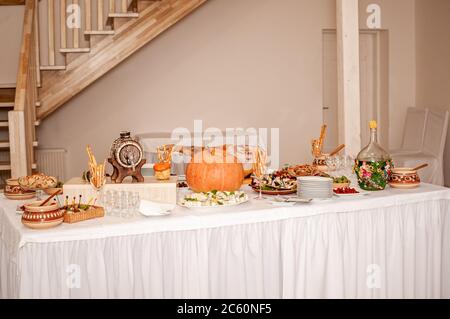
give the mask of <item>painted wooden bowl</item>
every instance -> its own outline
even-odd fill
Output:
[[[34,198],[36,196],[36,192],[35,191],[25,190],[20,186],[17,179],[8,179],[5,186],[4,193],[5,197],[11,200],[25,200]]]
[[[55,227],[59,225],[63,222],[65,211],[60,209],[56,203],[49,204],[44,206],[39,206],[43,201],[36,201],[29,204],[24,205],[24,212],[22,215],[22,223],[26,226],[33,229],[45,229]]]
[[[419,186],[421,182],[417,171],[410,168],[396,168],[392,170],[392,174],[390,180],[389,185],[394,188],[407,189],[415,188]]]

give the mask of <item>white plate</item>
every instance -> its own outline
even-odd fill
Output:
[[[296,205],[296,202],[284,202],[270,201],[271,205],[275,206],[276,207],[292,207]]]
[[[223,210],[232,207],[236,206],[249,202],[250,199],[248,197],[248,199],[242,202],[225,205],[209,206],[187,206],[180,202],[180,203],[177,204],[182,207],[187,208],[191,210],[202,212],[213,211]]]
[[[338,194],[334,193],[334,196],[341,197],[356,197],[367,196],[371,193],[367,192],[363,192],[359,191],[359,193],[353,194]]]
[[[317,182],[321,183],[326,182],[332,182],[334,181],[330,178],[325,177],[311,176],[307,176],[303,177],[298,177],[297,180],[303,182]]]
[[[154,203],[143,200],[142,200],[139,208],[139,212],[143,215],[147,217],[151,217],[164,216],[171,214],[171,212],[175,207],[175,205],[159,203]]]

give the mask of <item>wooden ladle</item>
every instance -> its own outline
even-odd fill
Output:
[[[44,206],[53,198],[59,194],[60,194],[61,190],[62,189],[58,189],[58,190],[47,198],[44,202],[39,205],[40,206]]]
[[[428,164],[423,164],[421,165],[414,168],[413,167],[413,171],[417,171],[421,169],[425,168],[429,166]]]
[[[345,144],[343,144],[339,146],[334,150],[330,153],[329,157],[331,157],[337,154],[342,150],[345,148]]]

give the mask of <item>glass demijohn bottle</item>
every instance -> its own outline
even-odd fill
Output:
[[[374,191],[384,190],[389,181],[392,167],[392,161],[390,155],[378,144],[377,135],[377,121],[370,121],[370,131],[371,131],[369,144],[361,150],[356,159],[354,169],[357,176],[359,185],[363,190]]]

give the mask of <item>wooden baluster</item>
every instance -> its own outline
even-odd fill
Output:
[[[54,66],[55,64],[55,46],[54,25],[54,0],[48,0],[48,51],[48,55],[49,65]]]
[[[73,30],[73,48],[79,48],[79,33],[80,29],[78,27],[74,27]],[[75,5],[79,6],[79,1],[77,0],[73,0],[73,5]]]
[[[37,0],[35,3],[34,29],[34,33],[35,49],[35,53],[36,73],[36,82],[37,87],[41,87],[40,66],[40,56],[39,35],[39,24],[38,20],[39,14],[38,7],[39,9],[39,3]]]
[[[90,31],[92,30],[91,21],[91,0],[85,0],[85,15],[86,13],[85,20],[85,29],[86,31]]]
[[[121,4],[122,13],[127,13],[128,9],[128,0],[122,0],[122,6]]]
[[[66,0],[60,0],[60,22],[61,26],[60,41],[60,47],[64,49],[67,48],[67,32],[66,13]]]
[[[110,0],[109,3],[109,12],[111,13],[115,13],[115,0]]]
[[[103,29],[103,23],[104,25],[103,18],[103,0],[97,0],[97,6],[98,4],[97,13],[97,30],[102,31]]]

